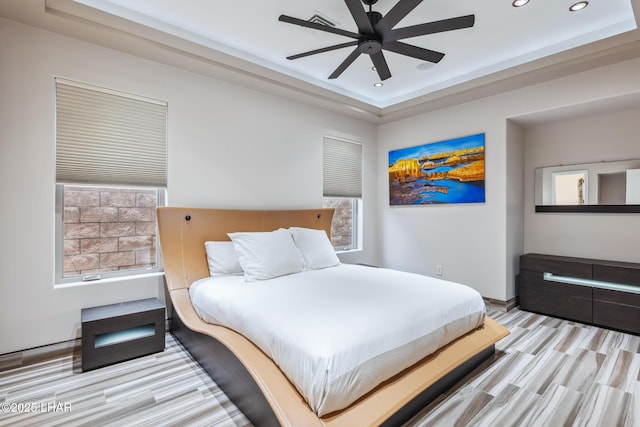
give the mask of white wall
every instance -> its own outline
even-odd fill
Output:
[[[630,159],[640,159],[640,108],[622,111],[533,126],[526,129],[525,160],[525,251],[530,252],[635,262],[640,262],[638,243],[640,239],[640,214],[535,213],[534,196],[534,170],[540,167]]]
[[[515,283],[513,279],[519,271],[519,256],[524,253],[524,219],[523,214],[525,203],[523,166],[525,159],[525,130],[510,120],[506,120],[507,136],[506,142],[507,152],[506,164],[507,173],[506,184],[506,221],[506,265],[505,278],[507,287],[506,292],[509,299],[516,295]]]
[[[0,135],[0,193],[3,197],[0,218],[0,354],[74,338],[79,334],[80,308],[155,296],[164,298],[163,279],[159,277],[100,284],[94,283],[69,289],[54,289],[54,190],[55,180],[54,117],[54,77],[61,77],[168,101],[169,163],[168,199],[170,205],[230,208],[310,208],[320,206],[322,197],[322,135],[327,134],[364,142],[364,251],[343,256],[344,261],[376,263],[377,257],[376,142],[376,129],[374,125],[309,106],[247,89],[6,20],[0,19]]]
[[[380,173],[379,178],[379,198],[381,223],[382,265],[389,267],[435,276],[436,265],[443,265],[443,278],[467,284],[477,289],[486,297],[504,299],[505,246],[498,243],[505,241],[505,156],[505,143],[497,145],[496,141],[504,141],[506,137],[506,127],[504,122],[494,117],[489,108],[478,108],[477,102],[464,105],[380,126],[378,135]],[[485,173],[486,183],[485,204],[434,205],[389,207],[388,182],[388,152],[395,149],[423,144],[482,132],[485,132]],[[492,285],[501,281],[502,288]]]
[[[516,259],[523,245],[526,252],[533,247],[524,238],[513,234],[523,233],[523,225],[517,217],[523,215],[522,210],[512,208],[525,203],[509,193],[523,187],[519,184],[514,186],[511,179],[523,182],[522,176],[514,177],[515,171],[525,169],[521,154],[522,148],[507,147],[510,138],[521,145],[522,137],[516,127],[507,131],[507,119],[532,113],[640,92],[640,59],[633,60],[485,98],[480,100],[382,125],[378,131],[378,177],[381,259],[383,266],[408,270],[435,276],[435,265],[444,265],[444,278],[468,284],[489,298],[505,301],[515,297],[514,274]],[[433,142],[479,132],[486,132],[486,204],[462,205],[390,207],[388,202],[387,157],[390,150]],[[609,222],[601,222],[591,229],[579,227],[582,231],[595,234],[594,241],[608,234]],[[609,238],[605,241],[620,240],[632,245],[633,236],[617,234]],[[567,227],[577,227],[567,216],[560,220]],[[637,224],[636,219],[615,217],[626,224]],[[533,201],[533,194],[525,194],[524,200]],[[607,141],[604,134],[600,141]],[[586,217],[579,217],[582,224]],[[582,253],[566,253],[578,256]]]

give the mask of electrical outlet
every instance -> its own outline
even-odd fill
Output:
[[[443,266],[441,265],[436,265],[436,275],[438,276],[442,276],[443,274]]]

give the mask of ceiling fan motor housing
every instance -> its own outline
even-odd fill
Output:
[[[374,33],[370,35],[368,34],[363,34],[359,41],[358,45],[358,49],[360,53],[372,55],[377,53],[382,50],[382,39],[379,35]],[[375,28],[375,25],[382,19],[382,15],[378,12],[370,11],[365,13],[369,19],[373,28]],[[365,0],[365,4],[369,4],[366,2],[371,0]],[[375,3],[375,0],[371,4]]]
[[[374,37],[370,38],[364,37],[359,41],[358,50],[362,53],[371,55],[380,52],[382,49],[382,42]]]

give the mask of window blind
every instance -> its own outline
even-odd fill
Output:
[[[326,197],[362,197],[362,144],[324,136],[323,164],[323,195]]]
[[[167,183],[167,103],[60,79],[56,78],[56,178],[58,183],[72,183],[114,185],[134,185],[166,187]]]

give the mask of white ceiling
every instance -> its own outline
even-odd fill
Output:
[[[525,7],[513,8],[510,0],[424,0],[395,28],[471,14],[476,18],[475,27],[408,39],[402,41],[447,54],[440,63],[426,68],[425,63],[389,52],[384,52],[392,75],[381,89],[372,87],[378,79],[367,56],[361,56],[337,80],[326,79],[350,52],[349,48],[292,61],[285,60],[286,56],[348,41],[343,37],[279,22],[278,15],[283,14],[305,19],[318,12],[335,21],[341,29],[357,31],[344,0],[320,0],[316,1],[272,0],[219,1],[211,0],[0,0],[0,17],[58,33],[238,85],[294,100],[378,124],[408,117],[621,62],[640,58],[640,0],[589,0],[589,7],[580,12],[570,13],[567,8],[576,0],[533,0]],[[384,14],[396,4],[397,0],[379,0],[373,9]]]
[[[444,60],[434,65],[390,52],[384,52],[392,75],[380,89],[373,86],[379,79],[367,55],[361,55],[337,80],[326,79],[351,51],[351,47],[290,61],[285,58],[290,55],[349,41],[346,37],[305,28],[277,21],[281,13],[305,20],[318,13],[334,21],[340,29],[357,32],[357,28],[343,0],[321,0],[315,1],[277,0],[213,1],[207,0],[72,0],[84,5],[238,58],[377,108],[385,108],[453,86],[561,52],[637,29],[631,0],[590,0],[587,8],[579,12],[568,12],[573,0],[532,0],[525,7],[513,8],[510,0],[453,0],[424,1],[394,28],[471,14],[476,18],[474,27],[402,40],[408,43],[445,53]],[[372,8],[384,15],[396,4],[397,0],[380,0]]]

